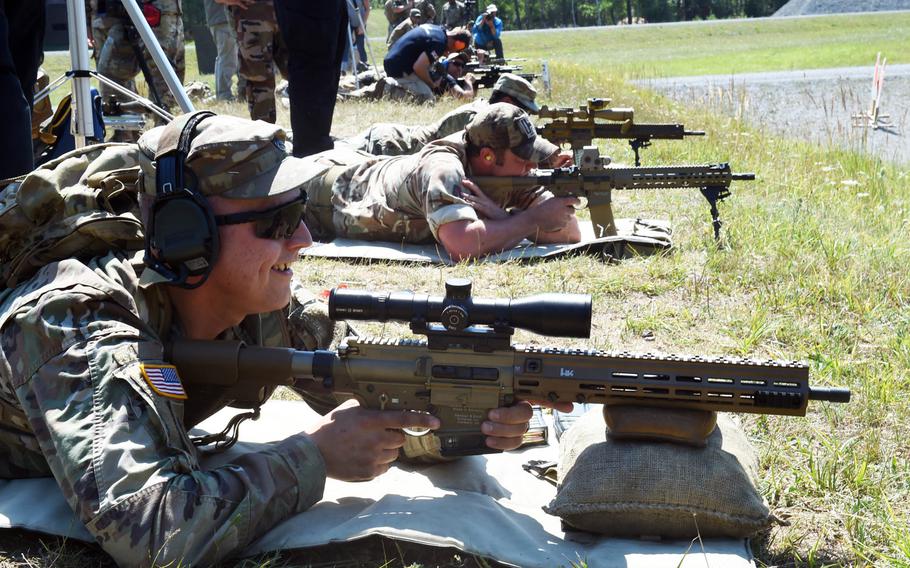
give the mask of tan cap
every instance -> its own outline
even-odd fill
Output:
[[[530,112],[535,113],[539,112],[539,107],[536,102],[537,91],[529,81],[517,75],[510,73],[504,73],[499,78],[494,85],[493,92],[498,92],[507,95],[511,97],[522,105]]]
[[[493,13],[498,12],[498,7],[494,4],[492,3],[486,7],[485,12],[489,13]]]
[[[296,189],[317,170],[323,168],[311,161],[290,157],[285,150],[286,133],[278,126],[261,121],[256,121],[225,115],[215,115],[204,119],[198,125],[186,158],[186,167],[195,174],[198,191],[207,196],[221,196],[237,199],[252,199],[281,194]],[[143,187],[147,193],[155,194],[154,161],[160,148],[173,147],[173,140],[177,139],[190,114],[178,117],[169,125],[155,128],[144,134],[138,142],[142,153]]]
[[[466,127],[468,141],[475,146],[496,149],[508,149],[521,158],[529,161],[540,162],[547,160],[560,149],[558,147],[538,135],[527,113],[513,105],[505,103],[496,103],[479,112]]]

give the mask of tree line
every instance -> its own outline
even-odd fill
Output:
[[[524,29],[608,25],[637,22],[664,22],[770,16],[789,0],[476,0],[476,9],[480,11],[491,1],[497,4],[500,18],[504,20],[506,29]],[[184,0],[184,22],[189,25],[204,23],[201,0]],[[373,15],[381,17],[384,0],[369,0],[378,11]],[[435,3],[439,15],[446,0],[430,0]]]
[[[789,0],[498,0],[499,17],[507,21],[507,29],[523,29],[604,25],[639,22],[665,22],[769,16]],[[477,0],[477,9],[482,11],[485,6],[484,0]],[[437,0],[438,5],[446,0]]]

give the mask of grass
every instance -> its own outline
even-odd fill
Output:
[[[910,12],[884,15],[877,14],[791,19],[736,20],[713,22],[709,25],[694,23],[664,25],[632,26],[510,34],[505,39],[507,54],[519,54],[523,57],[570,60],[581,66],[599,66],[611,74],[635,77],[653,77],[774,71],[867,65],[871,66],[879,50],[893,63],[910,63]],[[573,35],[567,42],[568,32]]]
[[[448,276],[470,277],[478,297],[522,296],[542,291],[591,293],[596,307],[590,347],[803,359],[810,362],[813,384],[848,386],[855,397],[849,405],[814,404],[806,418],[744,416],[743,423],[761,458],[760,489],[777,515],[788,522],[754,539],[754,551],[760,566],[910,566],[910,345],[910,174],[907,169],[868,156],[773,136],[709,107],[687,107],[623,81],[623,77],[641,74],[707,73],[872,63],[875,51],[883,50],[891,62],[907,62],[909,14],[713,24],[702,28],[677,26],[509,35],[505,44],[509,55],[549,58],[555,80],[553,92],[542,101],[573,106],[590,96],[611,96],[618,105],[633,106],[641,120],[681,121],[709,132],[708,138],[656,144],[644,154],[645,163],[730,161],[737,171],[756,171],[758,181],[736,184],[720,211],[726,223],[723,249],[712,243],[707,204],[691,190],[616,195],[616,215],[671,219],[676,232],[673,254],[607,265],[586,256],[530,265],[465,263],[450,268],[373,263],[359,265],[311,258],[296,265],[297,275],[315,292],[345,282],[376,290],[408,289],[439,295]],[[377,540],[256,560],[257,564],[308,566],[410,565],[483,566],[493,562],[434,551],[404,551],[403,545]],[[413,123],[429,119],[427,110],[385,102],[338,104],[333,133],[349,136],[375,120]],[[60,567],[86,549],[93,556],[75,566],[103,565],[103,555],[80,544],[67,543],[68,554],[59,556],[59,540],[43,540]],[[23,565],[20,538],[1,540],[0,566]],[[582,341],[543,338],[519,331],[517,341],[572,345]],[[605,153],[628,157],[627,148],[619,143],[602,145]],[[33,541],[29,564],[49,564]],[[245,115],[243,105],[216,106],[217,111]],[[405,327],[390,324],[383,329],[387,335],[408,333]],[[433,117],[455,106],[446,100],[432,110]],[[288,124],[287,112],[280,108],[279,123]]]

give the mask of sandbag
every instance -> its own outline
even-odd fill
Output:
[[[721,415],[704,448],[668,442],[623,441],[609,438],[601,408],[596,408],[579,419],[561,436],[557,494],[545,510],[560,517],[568,528],[619,537],[693,538],[699,534],[703,537],[746,537],[769,526],[774,518],[755,486],[758,466],[755,451],[739,426],[727,415]]]

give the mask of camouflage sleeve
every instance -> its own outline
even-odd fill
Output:
[[[209,564],[229,556],[290,515],[305,510],[321,498],[325,481],[325,466],[317,447],[303,435],[292,436],[261,451],[245,454],[228,465],[207,471],[200,468],[197,454],[182,425],[182,401],[157,394],[142,377],[141,364],[161,363],[161,346],[138,315],[130,294],[113,295],[83,283],[64,289],[50,290],[17,305],[0,328],[0,342],[5,358],[0,357],[0,379],[13,387],[52,471],[71,507],[107,553],[120,565]]]
[[[460,160],[454,155],[436,153],[429,159],[423,160],[419,166],[419,170],[413,180],[421,186],[418,190],[424,192],[423,205],[430,230],[438,241],[438,230],[441,225],[452,222],[464,220],[473,221],[478,219],[477,211],[461,197],[462,192],[461,183],[465,177],[464,170]]]

